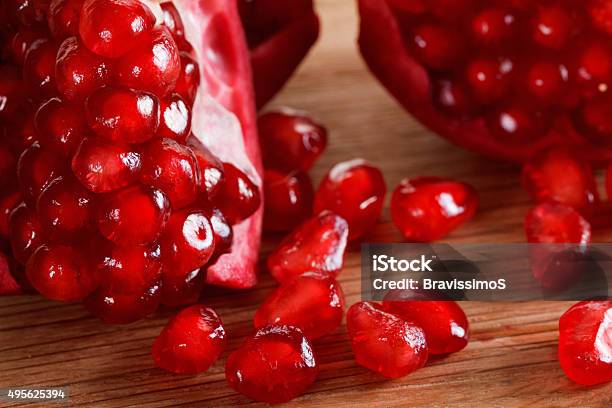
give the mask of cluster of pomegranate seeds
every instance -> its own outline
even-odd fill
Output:
[[[422,177],[411,179],[403,179],[394,192],[391,201],[391,215],[394,223],[408,240],[426,242],[440,239],[473,217],[478,207],[479,200],[477,191],[467,184],[451,180],[434,177]]]
[[[171,319],[154,343],[152,351],[153,358],[158,366],[166,370],[179,374],[196,374],[206,371],[218,358],[225,348],[226,342],[226,335],[224,327],[217,313],[210,308],[200,305],[194,305],[185,309]]]
[[[315,381],[318,373],[318,364],[310,342],[299,329],[291,326],[268,326],[258,330],[252,337],[247,338],[241,346],[228,357],[225,370],[226,379],[232,388],[254,400],[271,403],[277,403],[286,402],[304,393],[307,388]]]
[[[48,298],[61,301],[83,301],[90,312],[111,323],[129,323],[155,311],[160,303],[172,306],[196,302],[204,282],[207,267],[232,248],[232,226],[253,214],[260,205],[259,189],[241,169],[218,160],[191,135],[191,114],[201,74],[186,38],[180,16],[173,4],[164,2],[156,15],[142,0],[53,0],[38,9],[28,1],[7,9],[10,23],[2,27],[0,130],[2,134],[0,192],[0,233],[4,239],[9,237],[14,258],[26,268],[26,274],[33,287]]]

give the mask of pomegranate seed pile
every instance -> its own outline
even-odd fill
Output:
[[[179,14],[172,3],[162,3],[156,14],[144,3],[136,0],[55,0],[33,4],[14,0],[6,4],[8,22],[2,25],[2,60],[0,82],[0,119],[3,140],[0,149],[2,167],[0,186],[2,207],[0,229],[3,240],[9,240],[14,258],[25,270],[26,282],[47,298],[60,301],[82,301],[93,314],[110,323],[127,323],[143,318],[162,304],[174,306],[197,302],[208,266],[232,247],[232,226],[250,216],[260,205],[259,191],[247,175],[231,164],[218,161],[191,133],[191,111],[199,84],[199,67],[191,53]]]

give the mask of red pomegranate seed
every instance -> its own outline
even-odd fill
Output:
[[[107,62],[101,57],[93,53],[83,46],[76,37],[70,37],[63,42],[60,47],[58,52],[55,70],[55,78],[59,92],[66,100],[73,101],[82,101],[95,90],[107,84],[109,68]]]
[[[120,85],[132,88],[139,89],[153,93],[162,98],[167,96],[175,87],[181,72],[181,62],[178,48],[168,29],[162,26],[154,28],[141,39],[136,47],[127,54],[116,61],[114,68],[116,79]]]
[[[186,52],[180,52],[181,70],[174,91],[180,95],[186,103],[192,106],[195,100],[196,95],[200,82],[200,73],[199,66],[195,60]]]
[[[566,375],[574,382],[584,385],[595,385],[612,381],[612,301],[588,301],[577,303],[564,313],[559,322],[559,341],[558,352],[560,364]]]
[[[223,171],[223,165],[207,148],[200,144],[195,142],[193,137],[189,137],[189,143],[192,151],[196,157],[200,171],[199,180],[199,191],[205,194],[209,200],[213,200],[217,195],[221,189],[224,178]]]
[[[203,288],[205,284],[206,272],[205,268],[199,268],[187,273],[179,274],[171,270],[168,274],[162,269],[162,292],[161,303],[166,306],[171,307],[176,307],[194,304],[198,302]]]
[[[18,111],[25,101],[26,92],[24,91],[21,79],[21,74],[17,68],[9,65],[0,65],[0,118],[5,119],[12,118]]]
[[[34,143],[33,145],[24,151],[19,159],[17,169],[17,175],[20,186],[24,195],[28,201],[35,203],[42,191],[55,179],[67,173],[64,161],[59,155],[42,149],[38,143]]]
[[[212,255],[215,247],[214,236],[210,221],[204,212],[194,210],[175,212],[170,218],[160,238],[160,242],[164,260],[164,275],[174,274],[183,276],[192,271],[205,265]]]
[[[293,172],[287,175],[274,170],[266,170],[264,174],[264,228],[269,231],[289,231],[291,230],[312,215],[314,196],[314,190],[312,183],[307,173],[303,172]]]
[[[374,227],[380,215],[386,192],[386,187],[384,179],[380,170],[361,159],[357,159],[340,163],[332,168],[321,182],[316,192],[314,209],[316,214],[324,210],[329,210],[339,215],[346,220],[349,226],[349,239],[353,240],[361,237]]]
[[[85,187],[94,193],[105,193],[127,186],[137,181],[141,167],[141,157],[139,153],[133,150],[127,145],[109,143],[94,137],[95,138],[85,138],[78,149],[72,160],[72,169],[74,174]]]
[[[57,39],[62,40],[66,38],[79,35],[79,21],[81,10],[83,6],[84,0],[51,0],[50,2],[47,19],[49,27],[53,36]]]
[[[464,46],[460,36],[449,27],[443,25],[429,24],[422,24],[413,28],[408,40],[411,49],[418,60],[428,67],[441,70],[452,67],[458,61],[462,54]]]
[[[160,101],[160,111],[161,115],[160,120],[160,125],[158,131],[158,137],[167,138],[173,139],[178,142],[184,144],[191,131],[191,110],[179,94],[173,94],[170,98]]]
[[[513,34],[513,27],[516,23],[516,17],[510,12],[501,8],[490,7],[492,8],[486,8],[478,13],[473,19],[471,24],[472,36],[476,42],[485,45],[498,45],[505,40],[509,39]]]
[[[330,276],[335,276],[339,273],[343,266],[348,234],[348,225],[343,218],[330,212],[324,212],[308,220],[299,226],[279,244],[269,256],[267,262],[268,269],[274,278],[281,283],[289,281],[305,272],[317,272]]]
[[[393,193],[391,204],[391,213],[393,222],[408,240],[426,242],[439,240],[473,217],[478,207],[478,193],[469,185],[451,180],[434,177],[422,177],[413,179],[404,179]]]
[[[22,264],[26,264],[32,253],[43,243],[41,234],[42,230],[35,211],[31,210],[24,202],[13,209],[9,217],[9,234],[13,256],[16,260]]]
[[[556,4],[552,4],[540,6],[534,18],[533,25],[533,39],[539,44],[547,48],[558,49],[562,48],[566,43],[574,25],[572,18],[568,10],[561,4]]]
[[[379,305],[367,302],[360,302],[351,306],[347,313],[347,326],[351,344],[357,363],[388,378],[397,378],[405,376],[419,369],[425,365],[428,355],[428,347],[424,332],[419,326],[403,320],[396,316],[383,311]]]
[[[556,201],[573,207],[579,210],[584,210],[588,213],[599,200],[594,174],[590,164],[582,160],[567,150],[556,149],[545,152],[523,166],[522,176],[523,186],[537,202]]]
[[[612,35],[612,5],[609,1],[605,0],[594,0],[589,3],[588,8],[592,21],[596,27],[607,34]]]
[[[159,100],[156,96],[149,93],[129,89],[105,87],[96,91],[89,96],[86,103],[86,115],[89,126],[99,136],[109,141],[127,143],[142,143],[152,138],[158,130],[160,119],[160,105]]]
[[[315,380],[318,373],[318,365],[309,340],[305,337],[299,329],[289,326],[268,326],[257,331],[254,336],[246,339],[242,346],[232,353],[228,358],[225,371],[226,378],[230,386],[238,392],[254,400],[269,403],[280,403],[289,401],[304,393]]]
[[[155,23],[155,17],[145,4],[137,0],[85,0],[79,18],[79,32],[82,40],[89,49],[97,54],[105,57],[114,58],[124,55],[133,48],[137,41],[141,39],[151,30]]]
[[[73,155],[84,137],[89,131],[81,108],[65,102],[57,98],[52,98],[41,106],[36,113],[35,118],[35,127],[41,147],[69,157]]]
[[[385,301],[383,305],[385,311],[398,316],[404,320],[411,322],[422,328],[426,337],[429,353],[435,355],[453,353],[461,350],[467,346],[469,333],[469,324],[466,315],[459,305],[453,301]]]
[[[153,344],[152,355],[157,366],[165,370],[179,374],[196,374],[206,371],[219,357],[226,347],[226,334],[221,320],[213,309],[200,305],[195,305],[183,310],[169,321]]]
[[[26,274],[33,287],[48,299],[68,302],[79,301],[83,299],[95,289],[97,284],[97,276],[85,251],[78,247],[61,245],[42,245],[31,256],[26,267]]]
[[[512,70],[512,63],[506,59],[496,60],[498,59],[475,59],[468,64],[466,71],[466,78],[472,92],[478,101],[484,104],[488,104],[500,99],[506,94],[510,85],[510,79],[509,74]]]
[[[327,145],[327,130],[305,114],[287,109],[268,112],[258,118],[258,126],[264,163],[267,168],[285,171],[299,170],[308,171],[323,152]]]
[[[107,324],[127,324],[135,322],[142,319],[151,314],[159,307],[161,290],[159,282],[155,282],[149,287],[136,292],[124,293],[119,293],[111,289],[100,288],[93,293],[84,300],[84,305],[89,312]]]
[[[536,140],[546,134],[547,119],[542,116],[540,112],[535,112],[531,109],[517,102],[502,105],[496,109],[492,110],[485,118],[488,128],[492,136],[508,144],[520,144],[530,140]]]
[[[170,204],[163,192],[141,186],[135,186],[110,193],[103,198],[99,205],[97,219],[99,230],[104,237],[119,245],[146,244],[155,241],[165,224],[170,213]]]
[[[172,2],[168,1],[160,4],[163,14],[163,25],[169,29],[178,46],[182,50],[191,51],[192,48],[185,38],[184,27],[180,14]]]
[[[526,75],[527,81],[527,89],[531,95],[548,104],[554,104],[565,93],[568,80],[568,70],[564,65],[548,61],[540,61],[532,64],[528,70]]]
[[[143,159],[140,179],[142,183],[163,191],[169,199],[174,210],[182,209],[195,201],[198,193],[199,171],[197,160],[191,149],[171,139],[154,139],[141,148],[141,155]]]
[[[21,27],[13,36],[7,46],[7,52],[10,56],[10,59],[16,64],[23,65],[26,53],[32,44],[38,40],[47,38],[49,34],[46,26],[36,25],[31,27]]]
[[[270,294],[256,312],[254,319],[254,324],[257,329],[270,325],[289,325],[299,328],[308,339],[312,340],[326,335],[337,329],[342,321],[344,305],[344,296],[341,286],[333,277],[314,273],[306,273],[294,279],[285,283]]]
[[[440,110],[452,116],[466,116],[472,113],[475,104],[470,93],[465,85],[455,80],[440,80],[435,83],[434,92],[434,101]]]
[[[223,213],[228,221],[233,225],[249,217],[259,208],[261,201],[260,191],[255,183],[251,180],[249,176],[232,164],[228,163],[223,163],[223,167],[224,181],[214,202]]]
[[[612,135],[612,97],[606,96],[592,99],[585,103],[580,112],[580,125],[584,127],[590,136],[598,142],[606,143]]]
[[[233,231],[222,212],[218,209],[214,208],[207,213],[210,220],[214,236],[215,248],[215,255],[220,255],[229,252],[231,248],[233,240]]]
[[[57,89],[55,81],[55,72],[56,56],[58,51],[58,47],[52,40],[42,39],[33,43],[25,55],[23,71],[23,79],[29,90],[31,96],[38,100],[43,100],[53,96],[57,93]]]
[[[608,81],[610,73],[612,70],[612,51],[607,43],[599,40],[592,40],[579,49],[579,55],[577,59],[576,75],[578,80],[584,83],[604,81]]]
[[[564,243],[589,244],[591,240],[591,226],[580,214],[571,207],[561,203],[551,202],[546,202],[536,206],[527,214],[525,222],[525,229],[528,243],[545,243],[549,244]]]

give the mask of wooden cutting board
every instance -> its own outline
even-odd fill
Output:
[[[223,372],[226,355],[236,348],[251,329],[252,317],[257,306],[275,285],[263,270],[260,284],[253,290],[238,292],[210,289],[203,296],[204,301],[216,309],[223,318],[231,339],[224,355],[207,373],[193,377],[173,376],[155,368],[149,354],[151,344],[171,314],[164,312],[139,323],[123,327],[104,326],[89,316],[77,305],[64,305],[46,301],[39,297],[0,298],[0,388],[65,386],[70,390],[70,406],[199,406],[255,405],[251,401],[233,392],[226,384]],[[323,23],[322,38],[298,73],[273,105],[285,105],[310,111],[331,130],[331,142],[328,151],[311,174],[316,182],[333,163],[361,156],[381,166],[391,190],[403,177],[425,175],[451,176],[473,184],[481,192],[482,206],[475,219],[448,238],[448,242],[520,242],[524,241],[522,221],[530,200],[519,187],[517,169],[509,165],[481,158],[452,146],[423,128],[402,111],[367,71],[355,48],[357,24],[356,7],[352,0],[318,0],[317,4]],[[445,358],[433,358],[425,368],[403,379],[388,381],[356,365],[352,357],[344,325],[331,335],[315,343],[321,366],[319,380],[305,395],[289,404],[296,406],[488,406],[527,406],[612,407],[612,384],[591,388],[580,388],[565,378],[556,359],[557,319],[571,304],[548,302],[514,303],[468,303],[463,304],[471,322],[471,342],[465,350]],[[359,299],[359,252],[352,248],[340,279],[350,305]],[[372,241],[400,241],[401,237],[390,222],[387,206],[378,227],[368,239]],[[279,237],[266,237],[262,252],[263,259]],[[596,239],[600,242],[612,239],[610,228],[598,232]]]

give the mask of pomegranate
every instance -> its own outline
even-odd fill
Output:
[[[592,160],[612,159],[612,98],[610,94],[612,83],[611,23],[609,2],[598,0],[556,2],[536,1],[526,6],[524,2],[507,0],[496,1],[474,0],[457,1],[435,0],[425,2],[410,0],[358,0],[361,22],[359,42],[362,55],[373,73],[405,109],[430,129],[453,142],[471,150],[494,157],[517,161],[530,160],[542,150],[554,146],[567,146],[579,156]]]

